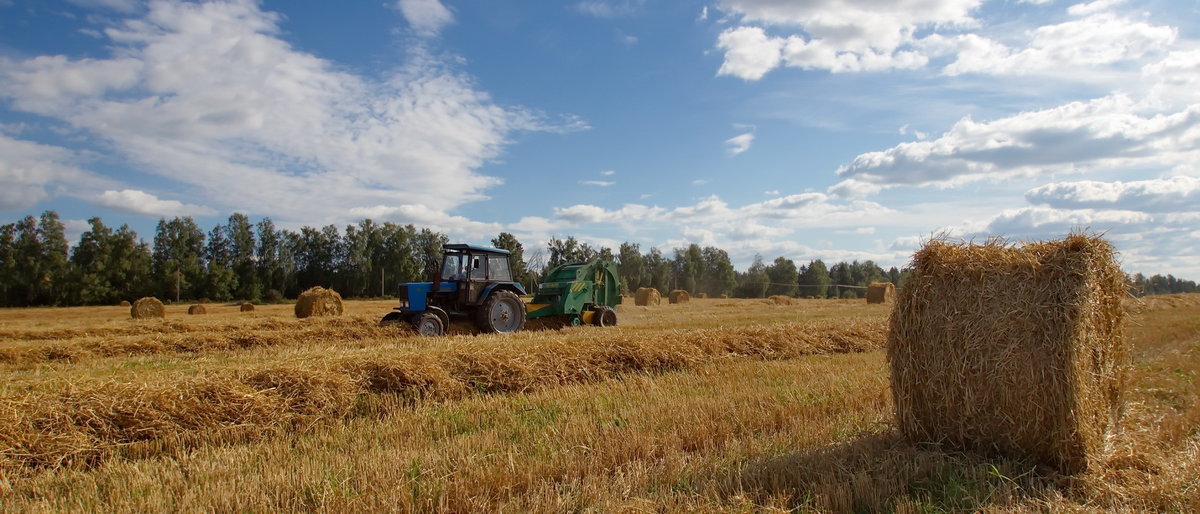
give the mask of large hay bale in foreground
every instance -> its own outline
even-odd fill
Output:
[[[672,304],[682,303],[686,303],[690,301],[690,297],[689,293],[685,290],[673,290],[668,294],[669,303]]]
[[[133,302],[130,309],[131,317],[136,319],[155,318],[153,317],[161,318],[165,317],[165,310],[162,302],[153,297],[143,297]]]
[[[887,347],[897,422],[903,434],[912,441],[937,442],[956,448],[1002,453],[1051,465],[1066,473],[1082,472],[1103,462],[1106,436],[1118,430],[1129,347],[1123,336],[1125,278],[1115,260],[1111,245],[1099,238],[1073,234],[1062,240],[1013,246],[997,240],[978,245],[942,240],[931,240],[913,255],[913,271],[892,312]]]
[[[661,304],[661,294],[656,288],[642,287],[636,291],[635,298],[635,305],[640,306],[656,306]]]
[[[336,291],[319,286],[315,286],[301,293],[295,306],[295,314],[297,318],[305,318],[313,316],[340,316],[343,311],[343,304],[341,296]]]
[[[895,298],[895,286],[890,282],[873,282],[868,285],[866,296],[867,304],[889,304],[893,302]]]
[[[206,309],[203,305],[197,304],[189,306],[188,311],[187,311],[189,315],[202,315],[207,313]]]
[[[245,302],[240,305],[240,312],[253,312],[255,309],[255,305],[250,302]]]

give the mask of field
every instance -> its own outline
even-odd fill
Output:
[[[235,305],[208,305],[208,315],[188,316],[186,305],[168,306],[166,320],[130,321],[127,307],[4,309],[0,321],[0,510],[179,511],[367,510],[406,511],[853,511],[1200,510],[1200,294],[1129,300],[1134,354],[1125,423],[1104,469],[1070,477],[1009,458],[945,452],[896,440],[883,344],[890,306],[845,300],[798,300],[788,305],[760,300],[706,299],[651,308],[621,305],[619,327],[529,331],[505,336],[456,335],[429,340],[376,324],[392,301],[349,301],[341,318],[295,320],[290,305],[267,305],[242,314]]]

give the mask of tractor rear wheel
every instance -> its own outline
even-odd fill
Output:
[[[511,333],[520,330],[526,321],[526,312],[524,304],[516,294],[506,290],[492,292],[484,302],[476,314],[476,323],[480,331],[487,333]]]
[[[412,323],[417,333],[422,336],[439,336],[443,335],[445,331],[445,327],[441,319],[436,313],[430,312],[424,312],[414,317]]]
[[[593,320],[595,325],[600,327],[617,326],[617,315],[614,309],[605,306],[596,309],[593,315]]]

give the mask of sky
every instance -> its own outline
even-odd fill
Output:
[[[486,243],[502,231],[512,232],[529,249],[566,235],[612,249],[624,241],[667,250],[694,243],[726,249],[741,270],[757,255],[807,261],[873,260],[885,267],[905,265],[921,242],[939,234],[967,239],[1045,240],[1088,229],[1114,242],[1126,271],[1200,278],[1200,1],[922,0],[719,0],[715,1],[597,0],[542,2],[495,0],[257,1],[0,0],[0,223],[55,209],[76,239],[93,215],[111,226],[126,224],[149,240],[160,217],[191,216],[208,228],[238,212],[288,228],[351,224],[365,218],[435,228],[456,241]]]

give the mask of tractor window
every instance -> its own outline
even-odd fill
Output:
[[[444,260],[442,270],[442,280],[453,281],[462,279],[461,260],[462,255],[456,254],[449,254],[444,257]]]
[[[492,255],[488,257],[489,274],[489,278],[494,281],[512,281],[508,259],[505,255]]]
[[[480,255],[472,255],[470,258],[470,279],[475,280],[486,280],[485,257]]]

